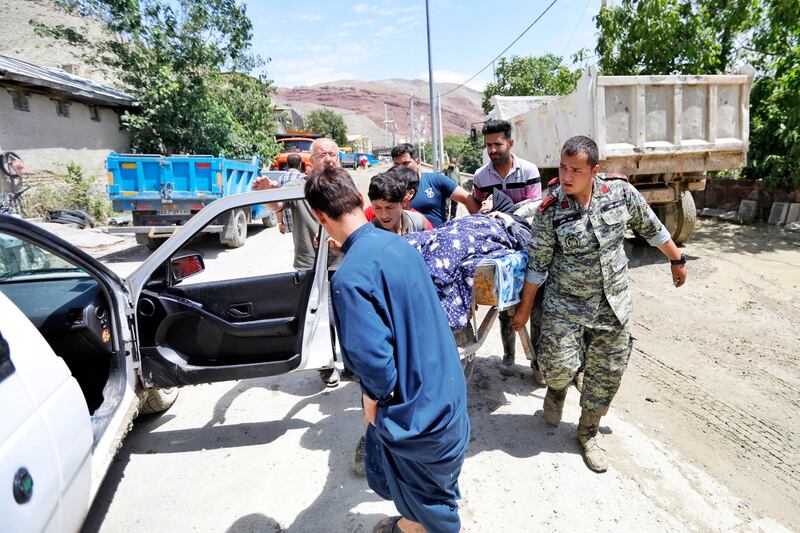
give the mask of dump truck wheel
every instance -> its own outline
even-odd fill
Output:
[[[675,209],[678,221],[676,232],[673,235],[673,240],[677,243],[685,243],[690,239],[695,229],[697,215],[696,210],[696,206],[693,197],[689,191],[684,191]]]
[[[154,239],[150,237],[145,234],[137,233],[135,236],[137,244],[143,245],[148,249],[152,251],[157,249],[166,239]]]
[[[224,231],[220,240],[225,245],[231,248],[237,248],[244,245],[247,235],[247,216],[243,210],[237,209],[228,219]]]
[[[167,239],[154,239],[143,233],[136,233],[135,237],[137,244],[145,246],[148,250],[155,250]],[[142,226],[142,219],[140,213],[134,213],[132,216],[132,222],[134,226]]]
[[[263,217],[261,220],[262,223],[265,228],[271,228],[277,226],[277,218],[274,212],[270,212],[268,216]]]

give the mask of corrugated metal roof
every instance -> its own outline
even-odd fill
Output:
[[[133,97],[123,92],[98,83],[92,80],[72,75],[60,69],[40,66],[8,56],[0,55],[0,82],[4,79],[38,87],[44,87],[70,95],[77,98],[110,105],[129,106],[133,105]]]

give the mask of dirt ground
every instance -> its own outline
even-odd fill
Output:
[[[602,441],[612,460],[608,473],[596,476],[584,466],[574,435],[579,412],[577,391],[570,391],[562,424],[557,429],[545,425],[541,411],[544,389],[534,386],[520,346],[517,350],[518,374],[506,379],[497,372],[502,353],[497,326],[479,353],[468,396],[473,438],[461,477],[461,513],[465,531],[777,531],[800,530],[799,382],[800,310],[800,236],[765,226],[742,226],[700,219],[697,234],[685,247],[690,278],[683,289],[672,288],[669,268],[657,250],[627,243],[634,300],[632,327],[637,342],[621,389],[601,427]],[[183,388],[176,404],[164,416],[139,418],[102,486],[85,525],[84,531],[291,531],[369,531],[379,518],[394,513],[393,504],[379,500],[350,469],[350,459],[360,428],[359,391],[356,383],[344,382],[336,389],[324,389],[314,371],[277,377]],[[209,254],[207,265],[219,260],[234,266],[258,264],[241,256],[253,250],[280,248],[274,230],[258,230],[241,250]],[[148,252],[119,242],[95,250],[119,273],[129,272]],[[362,190],[373,171],[355,176]]]
[[[613,406],[617,412],[724,483],[757,513],[771,515],[793,529],[800,529],[800,317],[800,236],[766,225],[744,226],[701,219],[696,234],[683,250],[688,258],[689,279],[684,289],[672,290],[667,273],[655,250],[637,247],[630,255],[634,298],[633,333],[637,340],[621,391]]]

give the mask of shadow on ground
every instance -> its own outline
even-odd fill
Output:
[[[211,419],[202,427],[156,432],[175,415],[143,416],[138,419],[104,480],[83,529],[85,533],[99,531],[132,456],[138,454],[169,454],[272,443],[292,429],[305,429],[299,444],[305,449],[329,451],[327,476],[318,497],[284,529],[272,518],[258,513],[240,517],[227,531],[276,531],[299,532],[323,530],[358,531],[371,529],[384,515],[354,512],[362,503],[381,501],[369,488],[364,478],[356,476],[351,469],[352,456],[362,430],[360,409],[356,409],[360,392],[357,384],[344,382],[339,387],[320,391],[321,385],[316,373],[300,373],[279,377],[244,380],[236,383],[216,401]],[[473,457],[485,451],[500,450],[516,458],[528,458],[543,453],[581,453],[574,440],[575,424],[566,420],[556,429],[546,425],[540,410],[527,414],[508,414],[497,412],[506,402],[506,395],[532,395],[542,399],[545,391],[532,383],[530,368],[520,365],[517,377],[500,378],[498,373],[500,357],[478,357],[473,378],[468,387],[472,437],[468,457]],[[255,387],[300,397],[283,418],[258,422],[226,424],[226,414],[239,396]],[[322,414],[322,419],[312,424],[295,416],[310,406],[314,406]]]

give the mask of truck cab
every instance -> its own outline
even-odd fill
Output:
[[[276,134],[276,140],[281,151],[269,169],[283,171],[288,170],[287,157],[291,154],[298,154],[302,159],[301,171],[309,175],[312,169],[311,152],[311,146],[314,140],[323,136],[316,134]]]

